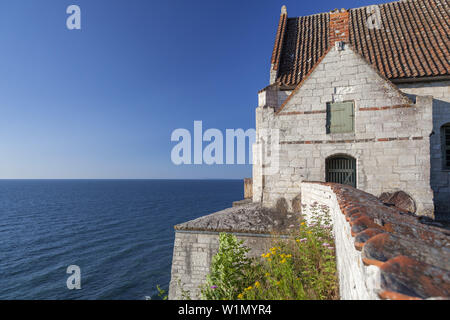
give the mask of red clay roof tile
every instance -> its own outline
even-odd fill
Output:
[[[367,7],[358,8],[349,10],[349,41],[353,48],[360,54],[383,75],[390,80],[426,77],[446,76],[450,75],[449,53],[450,42],[448,36],[450,32],[450,8],[448,0],[405,0],[380,5],[381,29],[367,28],[367,20],[370,15],[367,11]],[[308,16],[292,18],[281,15],[272,60],[275,70],[279,70],[275,83],[285,86],[294,86],[301,82],[315,64],[330,46],[330,13],[321,13]]]
[[[342,212],[345,216],[350,218],[349,222],[352,226],[352,232],[357,250],[362,251],[362,260],[365,265],[371,265],[379,267],[381,272],[381,287],[383,291],[378,295],[383,299],[421,299],[437,297],[444,298],[450,298],[450,230],[429,224],[419,217],[402,212],[396,208],[384,205],[377,197],[349,186],[331,183],[315,182],[321,184],[330,186],[335,194]]]

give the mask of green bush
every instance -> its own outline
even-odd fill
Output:
[[[210,273],[202,290],[202,299],[213,299],[272,300],[338,299],[336,263],[334,252],[334,243],[329,214],[329,209],[325,206],[312,205],[310,210],[312,214],[307,223],[302,221],[299,228],[289,240],[279,240],[268,252],[263,254],[261,260],[249,259],[247,255],[249,249],[244,247],[232,234],[220,234],[219,251],[212,261]]]
[[[244,287],[253,281],[251,274],[252,266],[252,259],[248,258],[247,254],[250,249],[242,245],[244,241],[238,241],[234,235],[225,233],[221,233],[219,237],[219,248],[218,252],[213,258],[211,264],[210,271],[205,284],[201,289],[201,293],[202,299],[213,300],[229,300],[236,299],[238,294],[242,291]]]
[[[239,299],[261,300],[272,299],[288,300],[337,299],[337,279],[336,262],[334,252],[334,241],[329,214],[329,209],[325,206],[314,205],[310,208],[312,214],[308,223],[301,222],[299,230],[293,235],[296,241],[281,241],[262,256],[264,260],[259,264],[259,268],[265,275],[246,288],[238,295]]]

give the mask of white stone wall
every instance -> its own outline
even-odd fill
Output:
[[[205,282],[210,269],[210,265],[213,256],[217,253],[219,246],[219,233],[206,233],[193,231],[191,232],[176,232],[175,237],[169,292],[169,300],[176,300],[182,299],[182,289],[189,292],[191,299],[200,299],[200,293],[199,287]],[[273,242],[273,238],[261,236],[256,234],[253,236],[237,235],[238,240],[244,240],[244,245],[250,248],[249,257],[258,257],[267,252]]]
[[[316,203],[329,206],[335,240],[337,263],[337,267],[339,278],[339,286],[340,298],[343,300],[372,300],[379,299],[378,294],[380,287],[380,269],[375,266],[366,266],[363,264],[361,252],[355,249],[354,243],[354,239],[351,235],[351,229],[350,224],[346,221],[345,216],[341,211],[338,202],[334,193],[330,187],[318,184],[310,183],[301,183],[303,213],[307,215],[311,214],[308,210],[312,204]]]
[[[398,87],[404,92],[414,97],[424,95],[429,95],[433,96],[433,133],[430,138],[431,148],[431,187],[434,192],[434,198],[437,214],[442,213],[442,218],[450,219],[450,170],[443,170],[442,164],[441,127],[445,124],[450,123],[450,81],[441,81],[437,82],[422,82],[398,84]]]
[[[347,46],[341,52],[334,48],[327,54],[299,89],[295,90],[282,109],[277,111],[272,108],[260,106],[256,109],[256,142],[269,140],[267,133],[278,131],[280,140],[279,167],[278,172],[270,172],[264,167],[266,160],[262,158],[261,145],[255,145],[253,174],[254,180],[254,201],[262,201],[265,206],[273,206],[281,198],[286,199],[289,205],[300,192],[301,181],[325,181],[325,159],[333,155],[342,154],[357,158],[357,188],[376,195],[386,191],[402,190],[410,194],[417,202],[419,214],[433,216],[433,192],[430,187],[430,148],[429,137],[432,131],[432,97],[418,97],[415,104],[391,83],[383,78],[360,56]],[[353,101],[355,107],[354,132],[341,134],[326,134],[326,102]],[[407,108],[400,105],[412,105]],[[380,108],[373,110],[367,108]]]
[[[218,235],[175,232],[175,238],[172,265],[171,280],[169,290],[169,299],[182,299],[182,289],[188,291],[193,299],[199,297],[199,286],[204,282],[209,271],[209,267],[211,259],[218,249]]]

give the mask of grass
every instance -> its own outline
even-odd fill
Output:
[[[313,205],[310,209],[311,215],[308,221],[304,220],[290,240],[278,240],[270,250],[262,254],[261,259],[251,259],[247,257],[249,249],[244,246],[242,241],[238,241],[234,235],[221,233],[219,251],[212,261],[210,274],[208,275],[206,283],[201,290],[203,299],[212,299],[269,300],[323,300],[338,299],[338,286],[334,242],[328,208],[324,206]]]

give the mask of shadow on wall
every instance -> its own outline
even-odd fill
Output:
[[[291,202],[291,206],[292,210],[290,210],[288,201],[283,197],[279,198],[276,203],[275,207],[276,211],[283,215],[286,215],[290,213],[301,213],[302,209],[301,208],[301,193],[294,197]]]
[[[445,139],[445,126],[450,124],[450,104],[449,102],[437,99],[433,99],[433,131],[430,137],[430,151],[431,157],[430,162],[430,184],[434,194],[435,212],[435,216],[436,220],[445,220],[450,221],[450,167],[446,166],[448,160],[450,160],[450,154],[449,147],[450,141]],[[417,95],[407,94],[415,103]]]

